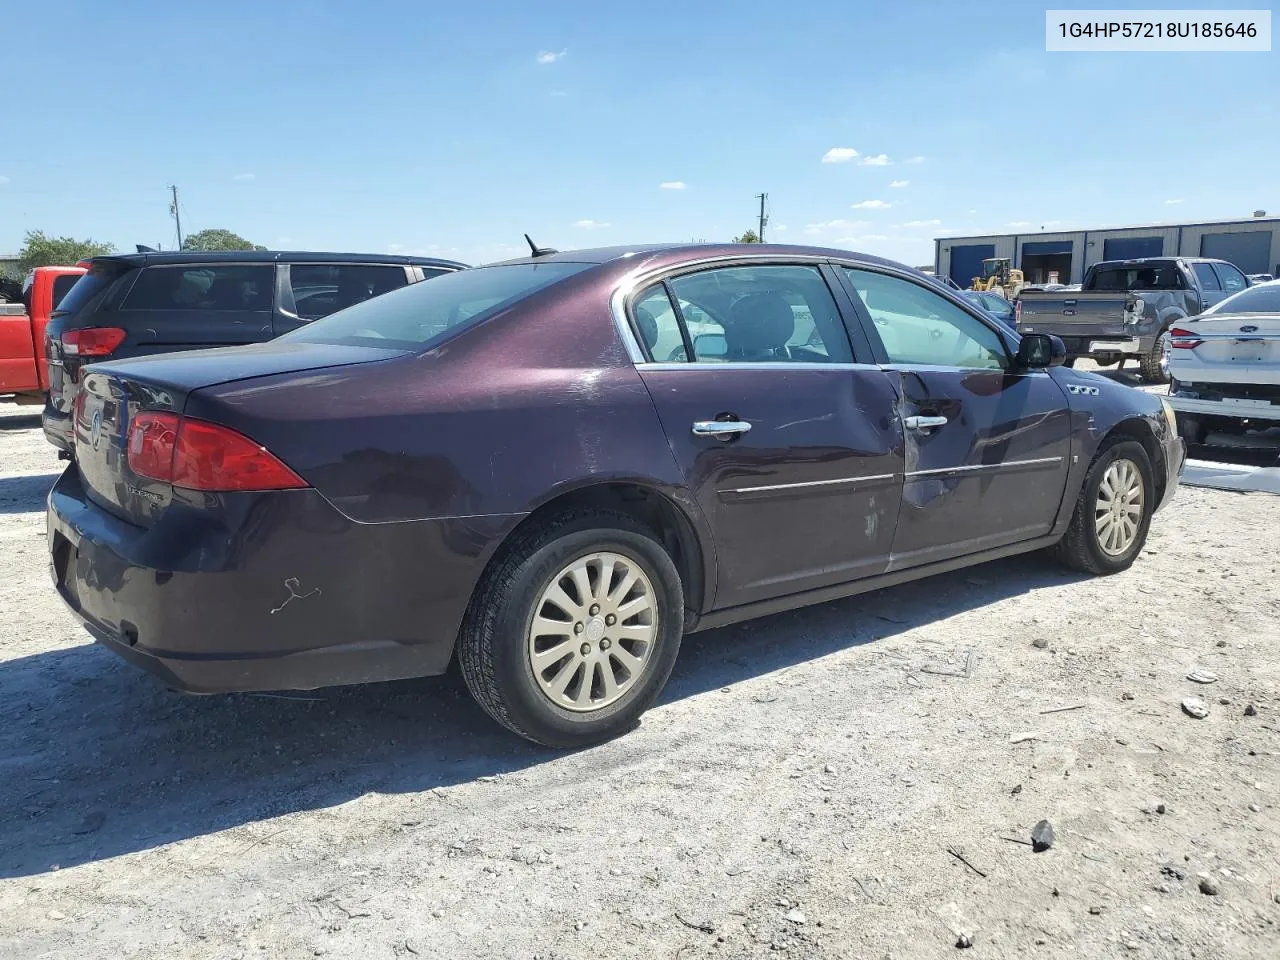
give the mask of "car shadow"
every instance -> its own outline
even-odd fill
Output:
[[[24,414],[0,416],[0,432],[33,429],[41,426],[41,414],[38,412],[34,414]]]
[[[5,771],[0,796],[0,877],[18,877],[119,856],[300,811],[326,808],[372,793],[417,793],[528,769],[563,754],[520,741],[491,722],[452,677],[283,694],[190,697],[174,694],[96,645],[87,644],[23,657],[0,665],[0,763]],[[1039,554],[998,561],[865,595],[688,636],[661,703],[666,705],[833,653],[888,638],[928,622],[976,609],[1025,592],[1078,579]]]
[[[0,477],[0,514],[10,514],[44,512],[47,495],[61,473],[56,472],[46,474]]]

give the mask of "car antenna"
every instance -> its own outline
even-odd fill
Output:
[[[531,250],[531,256],[535,258],[554,254],[558,252],[556,249],[547,247],[538,247],[531,238],[529,234],[525,233],[524,237]]]
[[[135,244],[137,254],[138,253],[149,253],[158,252],[155,248],[145,245],[139,244]]]

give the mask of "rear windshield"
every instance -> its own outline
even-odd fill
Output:
[[[1241,313],[1273,313],[1280,314],[1280,281],[1247,288],[1219,302],[1207,310],[1205,314],[1222,313],[1226,314]]]
[[[419,349],[453,328],[489,317],[552,283],[587,269],[592,264],[561,262],[501,265],[464,270],[412,285],[360,303],[293,331],[278,339]]]
[[[87,273],[79,278],[64,297],[55,306],[54,313],[67,314],[78,312],[87,304],[97,299],[108,290],[114,281],[128,273],[133,268],[128,265],[110,261],[93,262]]]
[[[1106,267],[1097,269],[1085,287],[1086,291],[1100,291],[1118,292],[1134,290],[1171,290],[1183,288],[1183,282],[1179,271],[1174,263],[1119,267]]]

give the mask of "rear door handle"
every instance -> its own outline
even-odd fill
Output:
[[[727,438],[748,432],[751,428],[751,424],[747,421],[695,421],[692,426],[692,433],[697,436],[709,436]]]
[[[924,431],[948,424],[948,418],[944,416],[909,416],[904,419],[904,424],[907,429]]]

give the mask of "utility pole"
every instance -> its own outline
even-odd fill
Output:
[[[174,185],[170,185],[170,189],[172,193],[172,201],[170,211],[175,220],[177,236],[177,249],[181,251],[183,242],[180,218],[178,194],[178,188]]]
[[[760,201],[760,205],[758,225],[758,230],[757,234],[761,243],[765,243],[765,227],[768,221],[765,212],[765,204],[767,197],[767,193],[762,193],[757,197]]]

